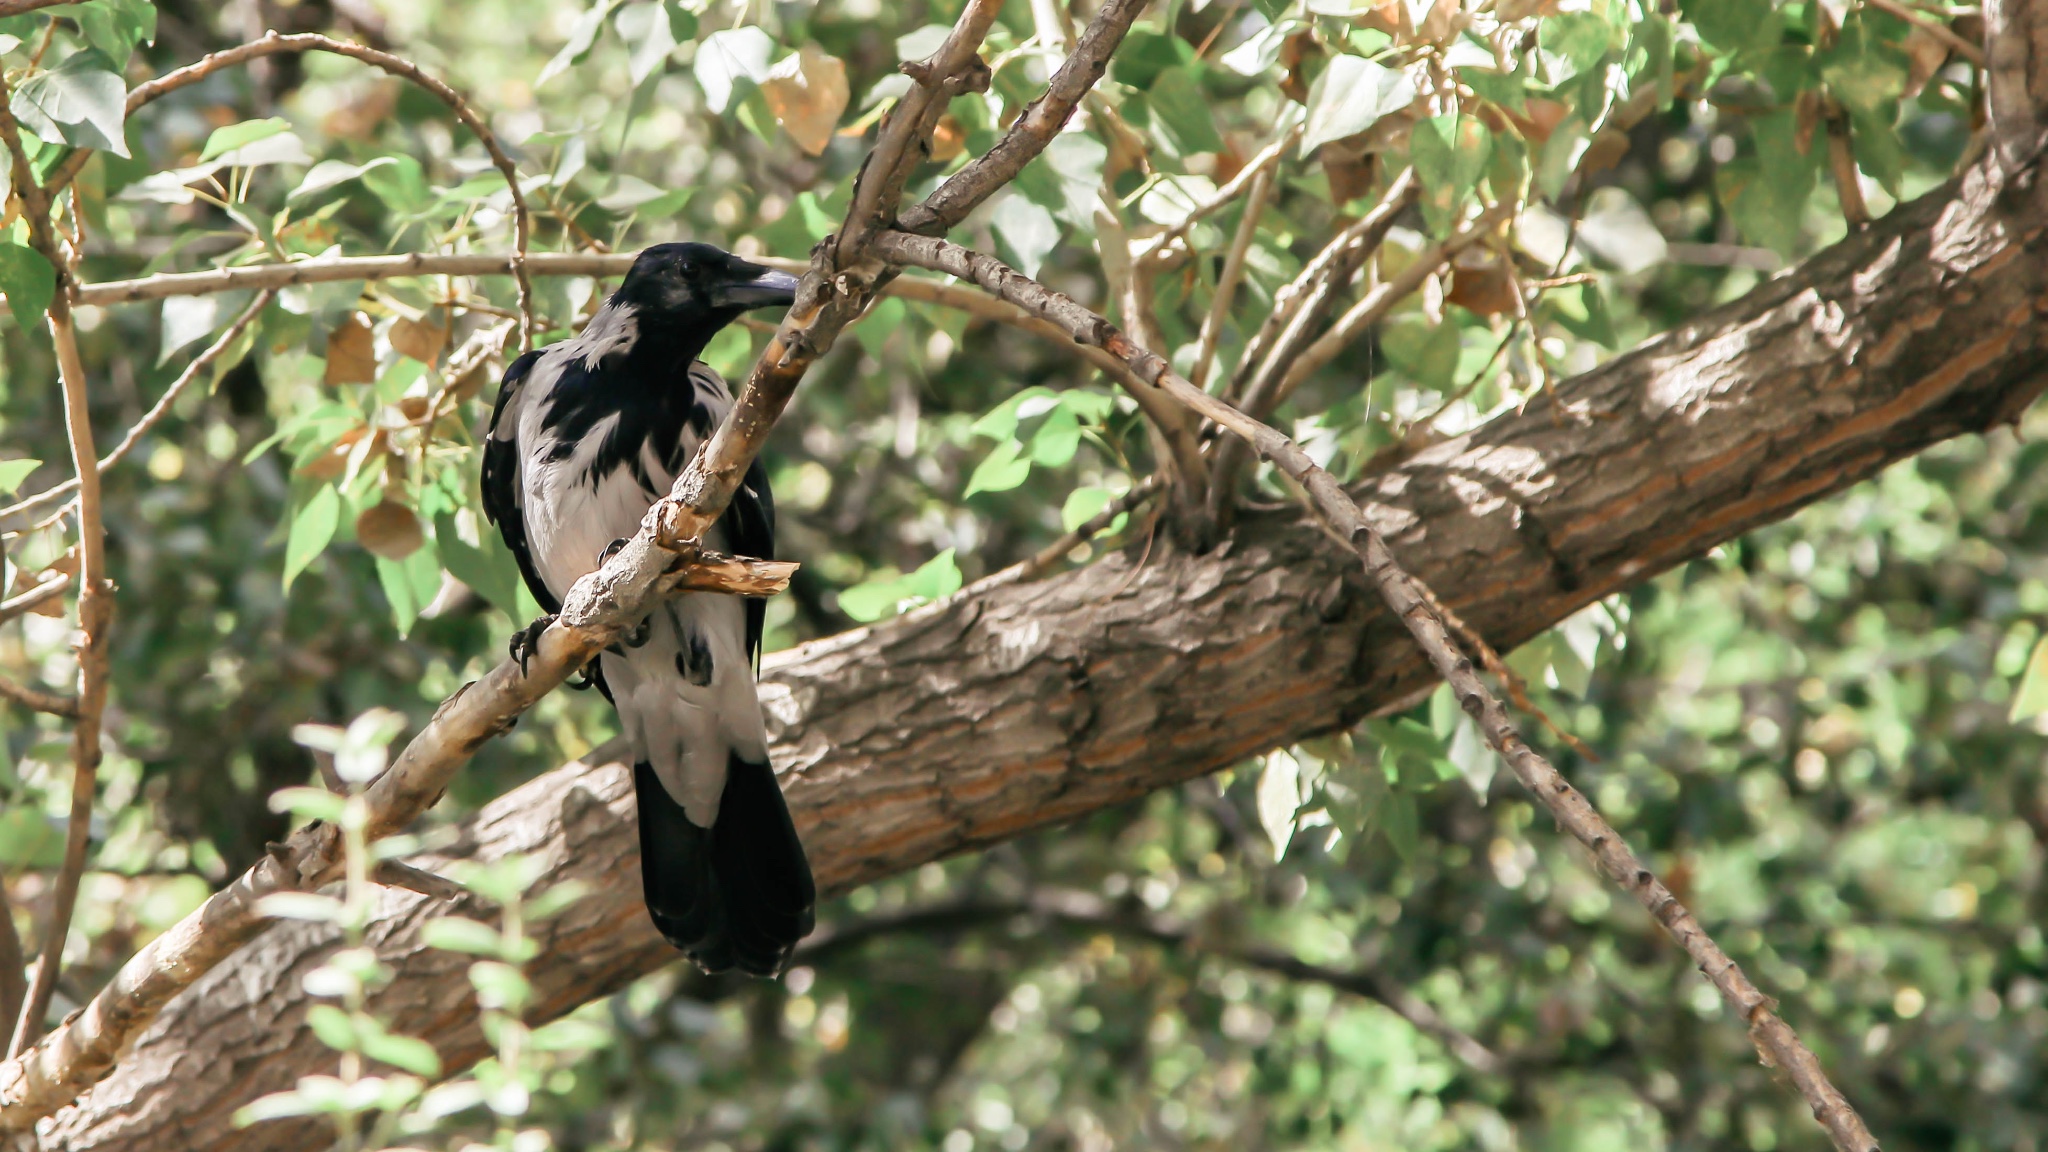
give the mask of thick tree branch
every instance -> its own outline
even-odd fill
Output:
[[[1308,490],[1320,515],[1350,541],[1385,600],[1515,774],[1564,829],[1585,844],[1611,879],[1632,894],[1696,963],[1749,1028],[1751,1038],[1766,1063],[1785,1070],[1841,1152],[1875,1152],[1877,1146],[1861,1119],[1831,1082],[1815,1056],[1775,1011],[1775,1002],[1763,994],[1577,790],[1523,740],[1500,703],[1451,640],[1430,592],[1398,565],[1383,538],[1350,495],[1294,441],[1180,378],[1152,351],[1135,345],[1100,316],[992,258],[943,240],[885,232],[875,246],[886,258],[964,278],[1068,330],[1075,340],[1094,343],[1119,356],[1173,399],[1237,435]]]
[[[1479,633],[1504,652],[1595,600],[1870,476],[1932,443],[2015,419],[2048,384],[2048,336],[2037,311],[2048,296],[2048,196],[2005,196],[1981,172],[1894,211],[1791,273],[1470,433],[1431,447],[1360,487],[1362,507],[1404,561]],[[824,891],[836,892],[1071,819],[1422,698],[1436,676],[1356,565],[1288,515],[1253,513],[1211,554],[1138,557],[1119,552],[1071,573],[959,597],[766,659],[762,693],[792,809]],[[191,1148],[250,1150],[277,1146],[312,1128],[234,1129],[228,1117],[246,1101],[331,1065],[332,1052],[299,1026],[307,1001],[299,982],[335,945],[320,929],[290,925],[210,973],[135,1039],[116,1074],[52,1122],[40,1144],[50,1150],[153,1150],[173,1131]],[[591,895],[545,928],[533,967],[539,1020],[611,991],[675,958],[647,921],[637,886],[630,773],[596,755],[501,797],[463,827],[461,855],[534,852],[553,866],[548,881],[583,878]],[[416,929],[444,908],[404,892],[389,894],[370,941],[402,975],[372,1006],[400,1030],[430,1037],[453,1069],[487,1053],[472,1012],[463,960],[423,948]],[[139,956],[122,974],[130,988],[150,970]]]

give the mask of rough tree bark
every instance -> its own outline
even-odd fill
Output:
[[[1506,650],[1594,600],[1864,478],[1940,440],[2014,420],[2048,382],[2038,310],[2048,304],[2048,193],[2004,188],[1994,165],[1981,165],[1953,185],[1908,205],[1786,275],[1468,435],[1431,448],[1359,489],[1402,561],[1498,647]],[[780,769],[822,885],[832,892],[1072,818],[1412,700],[1432,684],[1423,659],[1344,552],[1292,514],[1248,516],[1228,544],[1207,555],[1117,555],[1061,578],[974,591],[895,620],[770,657],[763,685]],[[320,1129],[274,1125],[237,1133],[228,1117],[240,1105],[334,1061],[304,1027],[300,979],[331,946],[320,930],[292,925],[271,931],[174,1001],[104,1083],[40,1129],[43,1148],[90,1149],[208,1148],[317,1147]],[[552,1017],[674,959],[643,919],[626,774],[615,763],[560,768],[502,798],[464,826],[459,855],[541,852],[558,878],[583,877],[594,893],[548,926],[534,974],[541,1018]],[[370,938],[402,975],[375,1006],[402,1030],[432,1038],[452,1069],[484,1055],[462,957],[422,949],[416,927],[449,906],[392,889]]]

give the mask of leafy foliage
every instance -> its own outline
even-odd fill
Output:
[[[567,1021],[528,1030],[522,924],[560,901],[517,859],[465,879],[502,909],[499,921],[442,919],[428,943],[466,956],[497,1055],[467,1079],[429,1090],[438,1060],[361,1007],[386,971],[352,945],[315,974],[328,1001],[308,1019],[342,1070],[250,1107],[249,1118],[317,1113],[382,1138],[619,1147],[1022,1148],[1028,1146],[1815,1147],[1819,1138],[1681,961],[1517,797],[1466,720],[1441,697],[1060,832],[855,891],[827,914],[851,926],[923,906],[965,908],[955,920],[816,957],[781,985],[739,988],[670,971]],[[1454,433],[1717,303],[1845,232],[1826,149],[1845,136],[1873,213],[1942,182],[1965,147],[1977,77],[1926,30],[1877,8],[1749,0],[1433,3],[1159,5],[1133,32],[1083,116],[960,234],[1086,299],[1109,299],[1102,245],[1184,231],[1190,253],[1157,279],[1154,320],[1185,368],[1240,229],[1245,279],[1219,330],[1217,363],[1234,365],[1286,284],[1410,164],[1424,192],[1364,271],[1386,284],[1491,203],[1522,207],[1301,385],[1278,415],[1346,478],[1417,435]],[[2037,416],[2014,436],[1955,446],[1596,607],[1510,657],[1544,707],[1603,756],[1553,751],[1770,989],[1894,1147],[2026,1147],[2045,1120],[2035,1041],[2048,1022],[2039,874],[2048,828],[2038,776],[2048,685]],[[493,388],[457,354],[510,333],[511,278],[406,276],[286,288],[207,395],[188,395],[106,482],[120,603],[114,693],[78,979],[89,986],[258,854],[293,819],[351,820],[350,797],[312,786],[315,747],[346,779],[501,653],[504,634],[538,612],[477,504],[477,437]],[[959,5],[751,5],[699,0],[433,0],[390,8],[385,36],[468,94],[514,151],[542,250],[621,250],[682,235],[793,259],[837,225],[866,145]],[[343,254],[505,251],[512,196],[446,107],[396,79],[323,57],[216,75],[126,117],[127,82],[236,39],[240,25],[201,6],[96,0],[0,21],[0,45],[38,174],[91,148],[63,221],[84,239],[86,281]],[[798,580],[768,608],[772,649],[937,599],[1046,545],[1160,465],[1136,409],[1055,344],[932,303],[894,298],[871,310],[801,394],[767,456]],[[0,366],[1,487],[46,488],[66,447],[42,313],[55,283],[18,221],[0,237],[0,280],[13,320]],[[248,303],[232,294],[80,310],[99,435],[132,425],[187,355]],[[991,91],[953,101],[914,193],[991,146],[1066,52],[1060,5],[1013,5],[990,37]],[[58,727],[6,713],[0,852],[17,910],[46,890],[68,799]],[[477,759],[438,821],[611,735],[603,707],[560,693]],[[1173,940],[1027,911],[1023,897],[1053,887],[1192,926]],[[1478,1070],[1428,1028],[1330,977],[1365,971],[1410,992],[1504,1061]],[[7,628],[5,673],[52,685],[68,675],[67,626],[34,614]],[[535,283],[544,340],[572,332],[609,286],[568,276]],[[12,580],[70,564],[65,524],[8,523]],[[1263,216],[1210,201],[1249,161],[1295,133]],[[273,909],[360,933],[368,886]],[[743,372],[764,338],[736,327],[706,354],[729,377]],[[1324,978],[1246,962],[1237,942],[1279,948]],[[1136,515],[1087,548],[1149,545]]]

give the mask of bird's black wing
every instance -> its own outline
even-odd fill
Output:
[[[521,458],[517,435],[521,390],[528,374],[543,353],[537,350],[524,353],[507,366],[484,443],[481,482],[483,508],[487,518],[496,526],[515,559],[527,587],[546,613],[555,615],[561,607],[536,570],[529,547],[523,515],[520,474]]]
[[[729,545],[738,556],[767,560],[775,557],[775,509],[765,469],[758,456],[750,465],[721,520]],[[767,601],[755,597],[745,600],[747,649],[751,658],[758,661]],[[715,371],[700,361],[689,368],[693,383],[721,397],[730,396],[725,384]],[[711,406],[699,403],[690,415],[700,444],[707,443],[715,429],[715,422],[710,419]]]

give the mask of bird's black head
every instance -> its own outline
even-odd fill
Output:
[[[706,243],[684,242],[657,244],[641,251],[614,298],[634,306],[642,321],[666,321],[692,327],[707,323],[714,331],[749,309],[792,304],[798,282],[794,276],[755,264]]]

